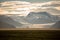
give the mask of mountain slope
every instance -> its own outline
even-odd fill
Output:
[[[34,24],[38,24],[51,23],[55,22],[59,19],[54,16],[49,14],[50,13],[44,12],[40,12],[34,13],[36,12],[31,12],[26,18],[26,20],[30,23]]]
[[[56,22],[53,26],[52,24],[52,28],[60,28],[60,21]]]
[[[11,27],[12,28],[21,27],[23,25],[20,23],[15,21],[9,17],[8,16],[0,15],[0,23],[1,21],[0,26],[1,27],[4,27],[4,29],[6,25],[7,27],[5,28],[10,28]],[[3,26],[3,25],[4,25],[5,26]]]

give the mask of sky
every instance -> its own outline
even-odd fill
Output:
[[[60,1],[60,0],[17,0],[19,1],[23,1],[34,2],[42,2],[53,1]],[[15,1],[13,0],[0,0],[0,2],[5,1]]]

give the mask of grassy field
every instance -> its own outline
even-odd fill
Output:
[[[0,40],[56,40],[60,39],[60,31],[58,30],[0,30]]]

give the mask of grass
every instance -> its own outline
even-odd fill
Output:
[[[3,31],[5,30],[0,30],[0,40],[56,40],[60,38],[60,31],[58,30],[7,30]]]

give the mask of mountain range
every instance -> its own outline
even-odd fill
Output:
[[[59,18],[55,16],[49,14],[47,12],[37,12],[37,13],[32,12],[28,14],[28,16],[25,17],[24,16],[12,15],[11,16],[2,15],[0,16],[0,21],[1,23],[0,23],[0,26],[2,26],[3,27],[4,24],[4,28],[5,26],[9,26],[9,27],[6,28],[10,28],[10,27],[13,28],[14,27],[14,28],[26,28],[28,26],[29,27],[29,26],[33,26],[31,24],[50,24],[50,23],[55,23],[55,22],[59,21]],[[47,25],[44,25],[47,26]],[[48,25],[51,26],[51,25]],[[2,24],[2,25],[1,25]],[[10,25],[10,26],[9,25]],[[49,27],[50,28],[50,27]]]

